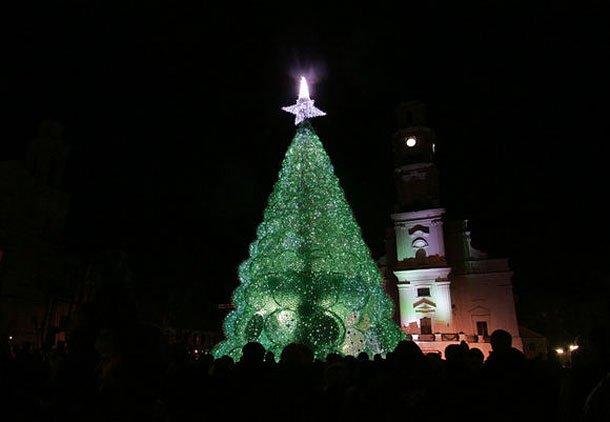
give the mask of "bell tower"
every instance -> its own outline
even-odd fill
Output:
[[[452,311],[449,275],[451,271],[446,262],[443,226],[444,209],[440,207],[438,172],[434,159],[435,149],[435,135],[433,130],[425,126],[425,106],[418,102],[409,102],[401,105],[398,109],[398,120],[401,126],[396,132],[392,139],[394,157],[394,171],[397,194],[397,213],[391,215],[394,227],[395,251],[393,273],[397,278],[401,326],[404,331],[413,335],[416,340],[420,336],[433,336],[437,333],[446,333],[452,329]]]
[[[418,102],[407,102],[398,107],[399,126],[392,138],[394,173],[397,200],[395,213],[391,215],[393,227],[387,239],[387,254],[384,263],[386,282],[391,281],[393,296],[398,303],[400,327],[425,351],[442,352],[447,345],[465,341],[487,354],[491,351],[489,336],[496,329],[506,330],[512,335],[514,348],[522,349],[512,289],[512,274],[507,259],[491,257],[472,244],[470,223],[464,220],[445,222],[445,209],[440,205],[439,174],[435,157],[436,140],[434,131],[426,126],[424,105]]]
[[[436,147],[434,130],[424,126],[425,120],[425,106],[418,102],[409,102],[401,105],[398,109],[398,120],[402,127],[395,132],[392,141],[393,147],[395,182],[397,191],[398,207],[400,211],[410,211],[438,207],[440,203],[438,176],[437,168],[434,162],[434,156]]]

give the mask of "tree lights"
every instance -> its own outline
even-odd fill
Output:
[[[225,318],[224,329],[226,338],[213,351],[215,356],[228,355],[239,359],[243,345],[250,341],[257,341],[278,356],[286,345],[293,342],[305,344],[313,350],[317,358],[324,358],[331,352],[354,355],[364,350],[370,354],[383,353],[393,349],[403,335],[392,320],[392,305],[382,287],[382,279],[365,243],[321,142],[309,123],[305,121],[298,125],[296,134],[285,156],[280,173],[257,231],[257,238],[250,246],[250,257],[239,266],[240,284],[233,294],[235,309]]]

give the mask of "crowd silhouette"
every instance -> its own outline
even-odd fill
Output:
[[[330,354],[325,361],[317,361],[308,347],[298,344],[288,345],[277,359],[258,342],[244,345],[242,359],[237,362],[226,356],[215,359],[209,354],[193,352],[178,344],[165,345],[157,330],[143,326],[122,332],[101,332],[94,338],[84,333],[72,333],[68,350],[59,347],[44,355],[25,346],[4,349],[0,362],[0,394],[4,401],[3,412],[10,420],[53,421],[137,421],[237,420],[246,417],[251,420],[318,421],[470,420],[485,419],[496,421],[610,421],[609,404],[610,381],[603,348],[575,355],[570,368],[562,367],[556,358],[526,360],[521,352],[511,346],[511,335],[501,329],[491,334],[492,353],[486,360],[481,351],[464,343],[447,346],[444,360],[437,354],[424,354],[415,342],[403,341],[386,356],[361,354],[356,357]]]

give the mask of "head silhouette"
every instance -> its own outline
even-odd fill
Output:
[[[475,368],[479,368],[481,367],[483,363],[485,358],[483,352],[479,349],[474,347],[469,349],[467,353],[468,359],[471,365]]]
[[[368,361],[369,359],[369,357],[367,353],[363,351],[359,353],[357,358],[358,358],[359,361]]]
[[[448,362],[454,362],[460,360],[463,356],[464,353],[461,347],[457,344],[451,344],[447,346],[446,347],[444,352],[445,358]]]
[[[501,353],[510,350],[512,345],[512,338],[511,334],[504,330],[499,329],[493,332],[490,337],[490,341],[492,348],[493,352],[499,352]]]
[[[260,343],[256,342],[250,342],[243,346],[242,351],[242,357],[240,362],[247,364],[251,364],[256,365],[261,364],[264,360],[265,353],[265,349]]]
[[[394,351],[392,356],[400,361],[406,362],[410,362],[418,360],[423,358],[423,354],[421,350],[418,345],[414,342],[409,340],[401,340],[396,347]]]
[[[306,346],[301,344],[295,343],[291,343],[286,346],[283,350],[280,356],[280,363],[286,366],[303,366],[308,365],[312,363],[314,358],[313,352]]]

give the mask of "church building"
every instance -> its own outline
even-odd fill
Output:
[[[66,251],[64,240],[64,229],[70,202],[70,195],[62,189],[62,184],[69,148],[63,137],[63,129],[58,123],[48,120],[40,126],[38,137],[29,144],[25,160],[16,159],[0,161],[0,339],[13,343],[28,344],[36,348],[42,347],[45,342],[53,343],[58,339],[63,340],[66,317],[70,313],[74,280],[74,260]]]
[[[490,352],[489,335],[496,329],[507,330],[513,337],[513,347],[523,350],[515,309],[511,271],[506,258],[492,258],[472,245],[468,220],[448,221],[441,203],[437,166],[435,162],[435,132],[424,125],[425,109],[421,103],[405,103],[400,111],[406,124],[393,135],[394,172],[397,195],[397,212],[391,215],[393,229],[388,239],[388,255],[380,262],[387,290],[395,301],[400,327],[426,352],[444,352],[445,346],[465,341],[472,347],[477,347],[486,355]]]

